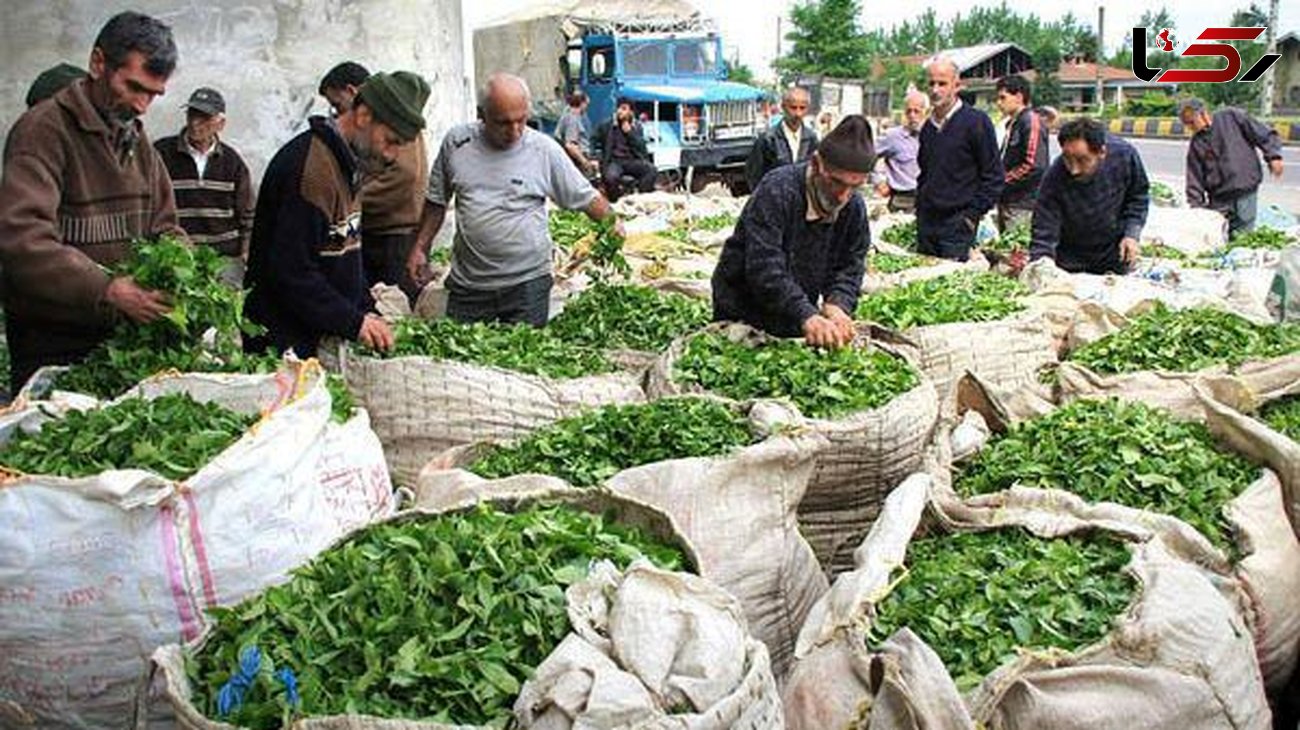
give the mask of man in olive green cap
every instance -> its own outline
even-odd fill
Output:
[[[249,291],[244,314],[267,328],[266,335],[246,339],[246,349],[252,352],[294,350],[299,357],[314,356],[320,337],[331,335],[351,339],[384,351],[393,345],[392,329],[375,313],[362,268],[358,199],[355,186],[362,166],[391,164],[401,146],[412,142],[424,127],[423,109],[431,89],[418,74],[400,71],[374,74],[362,86],[352,107],[335,118],[313,116],[307,129],[284,146],[269,163],[260,188],[244,287]]]

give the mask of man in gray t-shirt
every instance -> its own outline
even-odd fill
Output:
[[[563,209],[582,210],[595,221],[613,214],[607,200],[583,177],[554,139],[526,127],[532,100],[524,80],[505,74],[492,74],[480,96],[480,121],[453,127],[445,137],[431,171],[420,226],[407,265],[413,277],[427,261],[427,249],[443,222],[447,207],[455,198],[457,227],[452,248],[452,267],[447,282],[448,295],[447,316],[462,321],[526,322],[541,327],[547,320],[551,285],[551,250],[545,201],[548,197]]]
[[[594,177],[599,171],[599,161],[593,158],[590,142],[590,131],[586,113],[590,103],[586,93],[576,89],[568,98],[568,111],[558,120],[554,135],[577,168],[590,178]]]

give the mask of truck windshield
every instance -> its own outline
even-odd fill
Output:
[[[663,76],[668,74],[667,44],[649,42],[647,43],[631,43],[625,45],[624,66],[624,73],[629,76]]]
[[[673,46],[673,63],[675,75],[703,75],[714,74],[716,67],[716,44],[711,40],[698,40],[700,41],[676,42]]]

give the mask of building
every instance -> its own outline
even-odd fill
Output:
[[[1096,110],[1096,86],[1099,64],[1088,62],[1066,62],[1061,64],[1056,74],[1056,78],[1061,88],[1060,109],[1066,112],[1090,112]],[[1109,107],[1114,106],[1122,110],[1128,99],[1142,96],[1152,91],[1174,92],[1174,85],[1149,83],[1136,78],[1131,69],[1124,69],[1108,66],[1100,66],[1105,104]],[[1032,83],[1037,82],[1038,72],[1031,70],[1023,75]]]
[[[1281,115],[1285,114],[1290,115],[1300,114],[1300,35],[1293,30],[1277,39],[1277,51],[1281,56],[1272,71],[1275,75],[1274,98],[1274,114]]]

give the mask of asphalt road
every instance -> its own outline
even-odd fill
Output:
[[[1275,180],[1264,169],[1264,179],[1259,192],[1261,206],[1275,204],[1300,217],[1300,147],[1283,146],[1284,174],[1280,180]],[[1129,138],[1138,150],[1151,177],[1170,178],[1181,181],[1183,177],[1187,142],[1176,140]]]

